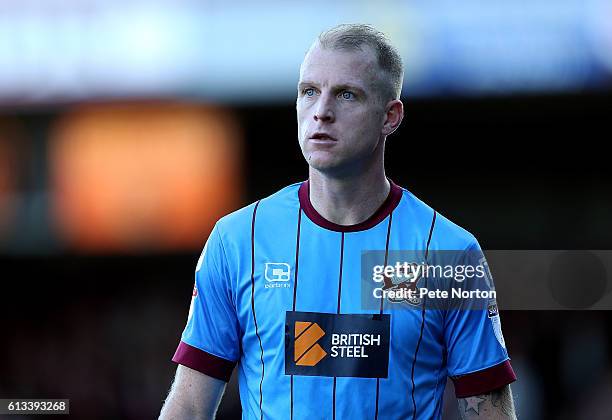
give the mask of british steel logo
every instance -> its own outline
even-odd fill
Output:
[[[390,319],[390,314],[336,314],[287,311],[286,315],[285,334],[285,373],[290,375],[386,378],[388,374]]]
[[[314,366],[327,355],[326,351],[316,342],[325,335],[325,332],[321,329],[319,325],[313,322],[297,321],[295,322],[294,337],[294,361],[296,365],[303,366]]]

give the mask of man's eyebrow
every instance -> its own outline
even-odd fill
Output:
[[[332,86],[332,87],[334,91],[349,90],[355,91],[361,94],[365,94],[365,90],[362,88],[356,85],[348,83],[344,83],[342,84],[336,85]],[[318,84],[310,81],[303,81],[298,83],[298,89],[302,90],[301,89],[306,86],[318,86]]]
[[[306,86],[316,86],[316,83],[308,81],[303,81],[298,83],[298,88],[300,88]]]
[[[334,86],[335,91],[346,90],[350,90],[355,91],[361,94],[365,94],[365,90],[360,87],[356,85],[350,84],[342,84]]]

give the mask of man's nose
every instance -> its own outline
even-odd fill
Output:
[[[332,101],[331,95],[322,94],[320,97],[317,104],[314,115],[314,120],[317,121],[333,122],[335,118]]]

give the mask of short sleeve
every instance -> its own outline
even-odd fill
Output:
[[[232,296],[231,283],[226,258],[218,227],[216,225],[208,239],[196,266],[195,283],[187,323],[181,337],[181,341],[172,360],[178,363],[199,371],[209,376],[228,381],[239,357],[239,325]]]
[[[467,299],[454,300],[446,314],[444,335],[447,352],[447,367],[449,376],[454,380],[456,397],[461,398],[484,394],[505,386],[517,379],[510,364],[505,342],[501,330],[501,322],[496,299],[489,296]],[[463,254],[463,264],[472,266],[482,274],[481,279],[470,282],[466,281],[460,286],[465,291],[495,291],[493,281],[484,256],[476,240]]]

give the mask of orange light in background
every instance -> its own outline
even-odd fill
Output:
[[[85,250],[126,251],[185,249],[199,249],[217,219],[241,205],[243,183],[241,176],[241,135],[236,123],[229,113],[218,108],[182,103],[145,103],[138,104],[96,105],[84,106],[64,116],[54,128],[49,148],[54,215],[60,235],[68,244]]]

